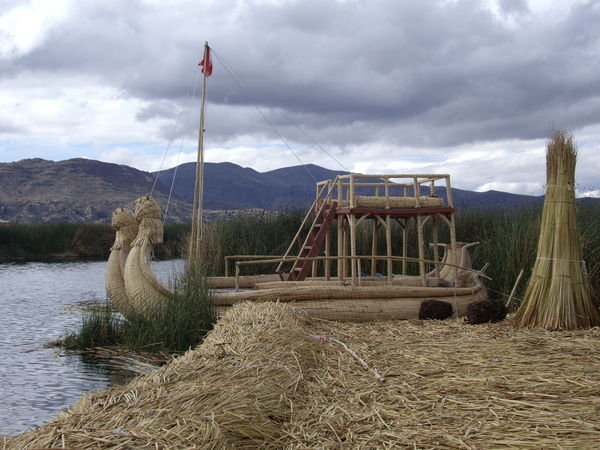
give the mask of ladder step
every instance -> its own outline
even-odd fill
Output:
[[[323,226],[323,224],[321,223],[317,223],[319,224],[314,224],[314,228],[319,228]]]

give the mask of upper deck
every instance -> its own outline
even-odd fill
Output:
[[[388,215],[396,217],[408,217],[416,215],[441,214],[449,214],[455,211],[453,202],[449,174],[350,174],[338,176],[333,180],[327,180],[317,183],[317,202],[337,202],[336,214],[356,214],[363,215],[367,214]]]

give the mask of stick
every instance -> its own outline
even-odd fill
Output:
[[[508,308],[512,300],[514,294],[519,283],[524,272],[524,271],[522,268],[516,280],[508,299],[506,302],[505,307]]]
[[[328,341],[333,342],[341,346],[365,368],[365,370],[370,371],[375,377],[381,383],[385,382],[385,379],[375,368],[371,369],[368,364],[351,349],[344,343],[336,339],[325,336],[322,336],[311,334],[308,335],[319,342],[326,342]]]

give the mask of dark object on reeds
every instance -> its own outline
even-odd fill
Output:
[[[453,312],[453,306],[448,302],[430,299],[422,302],[419,312],[419,320],[443,320],[448,318],[452,316]]]
[[[526,327],[539,327],[547,329],[573,329],[594,326],[600,324],[600,314],[597,305],[590,294],[590,287],[580,247],[576,215],[575,196],[575,180],[576,150],[572,135],[565,131],[556,131],[548,144],[547,155],[547,180],[546,193],[536,260],[524,299],[515,317],[515,326]]]
[[[467,308],[466,321],[470,324],[477,324],[494,322],[498,322],[504,320],[507,314],[507,310],[505,306],[502,302],[495,300],[481,300],[470,304]]]

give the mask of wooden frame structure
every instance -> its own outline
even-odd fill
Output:
[[[408,258],[409,225],[412,220],[416,225],[419,272],[423,286],[427,286],[424,228],[431,221],[434,273],[439,279],[440,263],[438,238],[440,225],[448,226],[450,242],[446,244],[455,256],[457,248],[453,199],[449,174],[393,174],[389,175],[371,174],[348,174],[317,183],[316,198],[305,219],[282,259],[290,258],[297,242],[301,242],[299,252],[292,268],[292,274],[287,280],[303,280],[310,267],[312,278],[318,277],[318,269],[315,260],[321,259],[323,263],[322,274],[327,281],[332,278],[340,280],[351,279],[353,285],[358,285],[361,274],[361,261],[366,257],[357,254],[357,228],[367,220],[372,222],[371,263],[371,276],[375,276],[377,261],[386,260],[386,276],[390,284],[393,276],[393,262],[402,257],[402,274],[407,275],[407,262],[414,258]],[[380,227],[385,230],[385,255],[377,254]],[[394,239],[401,239],[402,255],[394,255],[392,251]],[[394,221],[400,225],[401,237],[393,236],[392,225]],[[315,217],[305,239],[301,237],[310,217]],[[326,221],[337,223],[337,243],[332,242],[333,224]],[[315,258],[323,246],[324,258]],[[336,275],[332,277],[332,263],[336,263]],[[276,270],[282,272],[283,260]],[[312,243],[317,243],[319,248],[314,249]]]

